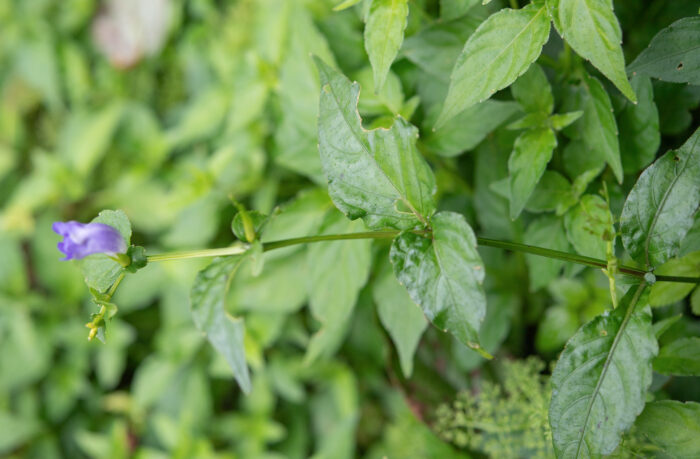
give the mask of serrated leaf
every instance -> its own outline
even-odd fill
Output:
[[[656,34],[649,45],[628,67],[628,72],[633,74],[646,75],[666,81],[680,83],[700,84],[700,55],[698,51],[700,44],[700,17],[695,16],[680,19]]]
[[[233,317],[226,312],[225,307],[226,292],[229,284],[236,271],[247,256],[243,254],[233,256],[217,258],[208,266],[198,273],[190,294],[192,315],[195,325],[206,337],[215,350],[223,356],[233,372],[234,377],[243,391],[248,394],[252,387],[246,362],[244,344],[245,327],[242,319]]]
[[[564,228],[563,220],[553,215],[545,215],[531,222],[528,226],[523,237],[523,241],[525,244],[537,246],[555,250],[568,251],[569,245]],[[558,276],[565,263],[563,261],[550,258],[540,257],[533,255],[525,255],[525,260],[528,266],[529,280],[530,291],[535,291],[550,284],[550,282]]]
[[[312,315],[322,324],[320,330],[312,336],[308,346],[305,361],[312,362],[322,355],[328,356],[333,354],[341,344],[347,330],[349,319],[355,306],[360,290],[367,280],[371,262],[370,239],[359,240],[322,242],[309,246],[307,254],[309,305]],[[321,227],[319,234],[337,234],[357,232],[366,229],[360,221],[348,221],[340,212],[332,211],[327,217]]]
[[[656,282],[651,288],[649,300],[652,306],[665,306],[681,300],[687,296],[696,286],[697,284],[673,282]],[[697,251],[680,258],[671,259],[654,271],[654,274],[677,276],[700,277],[700,251]]]
[[[396,237],[391,248],[390,257],[396,277],[407,290],[413,301],[420,305],[427,318],[439,329],[451,333],[466,345],[474,349],[481,349],[478,340],[478,333],[485,314],[486,300],[482,285],[484,278],[484,265],[476,249],[476,238],[471,228],[462,215],[451,212],[440,212],[431,217],[432,237],[406,232]]]
[[[599,152],[605,159],[613,171],[618,182],[622,183],[623,175],[618,136],[618,131],[611,101],[605,89],[599,80],[590,76],[584,76],[584,83],[586,91],[583,109],[584,113],[581,119],[581,132],[583,140],[590,149]]]
[[[651,323],[651,313],[648,307],[639,309],[636,303],[644,288],[643,284],[630,289],[616,309],[610,313],[606,312],[585,325],[570,339],[560,357],[552,374],[552,397],[549,414],[554,446],[557,457],[573,458],[594,457],[612,453],[620,441],[622,433],[629,429],[644,406],[646,393],[652,378],[651,360],[658,350]]]
[[[517,218],[524,208],[552,157],[553,151],[557,144],[557,140],[553,131],[548,128],[537,128],[525,132],[516,139],[513,150],[508,162],[510,198],[510,215],[511,219]]]
[[[401,118],[397,118],[390,129],[377,129],[368,131],[363,128],[357,110],[359,87],[356,83],[352,84],[345,76],[316,59],[321,77],[321,95],[319,125],[319,150],[324,171],[327,177],[330,196],[337,207],[351,219],[362,218],[370,228],[392,227],[398,229],[408,229],[427,221],[435,209],[434,194],[436,190],[435,178],[432,171],[416,148],[417,129]]]
[[[621,46],[622,34],[618,21],[613,11],[612,0],[546,0],[547,7],[558,32],[579,55],[588,60],[610,80],[631,101],[636,102],[635,93],[626,77],[624,58]]]
[[[574,247],[577,253],[585,256],[602,259],[606,259],[606,250],[607,242],[613,240],[615,236],[615,230],[613,224],[613,218],[607,203],[604,199],[596,195],[584,195],[577,206],[568,212],[565,216],[565,225],[568,239]]]
[[[370,6],[364,33],[364,43],[373,71],[375,91],[379,91],[383,86],[392,63],[396,57],[403,41],[408,15],[408,5],[407,0],[372,0]]]
[[[653,88],[649,78],[640,76],[633,76],[630,81],[638,97],[638,104],[627,102],[618,115],[619,138],[623,171],[628,174],[635,174],[648,165],[654,160],[661,141],[659,126],[659,118],[658,111],[654,102]]]
[[[87,257],[82,261],[82,272],[87,286],[100,292],[106,292],[125,270],[120,264],[111,258],[104,254],[95,254]],[[132,232],[130,223],[128,218],[124,212],[120,210],[103,210],[90,222],[95,223],[103,223],[111,226],[118,230],[122,235],[127,246],[129,246]]]
[[[411,376],[413,368],[413,357],[421,337],[427,326],[427,321],[419,306],[415,303],[397,280],[388,262],[383,262],[378,275],[373,284],[373,297],[376,304],[379,318],[382,324],[389,334],[397,350],[402,371],[406,378]]]
[[[494,14],[481,24],[469,38],[456,62],[450,78],[450,85],[443,109],[436,123],[436,129],[467,108],[490,97],[493,93],[508,86],[527,70],[531,63],[536,60],[549,36],[550,23],[544,5],[531,4],[519,10],[505,9]]]
[[[680,244],[688,231],[692,227],[694,215],[700,205],[700,128],[677,150],[668,152],[643,172],[630,192],[624,205],[621,217],[622,242],[631,257],[649,268],[660,265],[679,252]]]
[[[649,402],[635,424],[637,432],[662,449],[663,453],[670,457],[683,458],[700,457],[700,404],[695,402],[683,402],[671,400]]]
[[[517,104],[505,101],[487,100],[468,108],[447,122],[440,128],[434,131],[430,129],[440,109],[439,105],[434,106],[429,113],[425,124],[429,130],[424,142],[429,149],[442,156],[450,157],[458,155],[463,152],[474,149],[490,133],[519,111]]]
[[[653,361],[653,367],[656,372],[667,375],[686,376],[700,376],[700,338],[696,337],[687,337],[678,339],[661,347],[659,354]]]
[[[552,89],[542,68],[536,64],[532,64],[528,70],[523,74],[512,84],[511,89],[513,96],[523,108],[526,112],[542,112],[549,114],[552,112],[554,104]]]

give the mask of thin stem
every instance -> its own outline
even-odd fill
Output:
[[[149,263],[151,262],[168,261],[173,260],[194,258],[211,257],[235,255],[245,253],[250,247],[246,244],[238,244],[233,246],[224,248],[198,250],[178,252],[174,252],[148,256],[147,259]]]
[[[120,283],[123,279],[125,277],[125,273],[123,272],[122,272],[112,285],[107,293],[108,296],[110,300],[111,299]]]
[[[497,240],[488,238],[476,237],[479,245],[498,248],[566,261],[601,269],[607,269],[607,261],[575,254],[518,243]],[[340,234],[308,236],[268,242],[263,244],[263,252],[300,244],[342,240],[379,239],[392,238],[398,235],[399,231],[376,231]],[[250,247],[246,244],[240,244],[225,248],[169,253],[149,256],[148,261],[153,262],[192,258],[223,256],[235,255],[245,253]],[[656,281],[700,284],[700,278],[677,276],[656,275]],[[647,272],[637,268],[622,265],[617,268],[620,273],[644,279]],[[429,230],[413,232],[417,234],[428,234]]]

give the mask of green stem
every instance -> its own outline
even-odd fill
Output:
[[[512,251],[561,260],[601,269],[606,269],[608,265],[607,261],[575,254],[518,243],[497,240],[488,238],[476,237],[479,245],[504,249]],[[398,235],[400,231],[372,231],[366,232],[309,236],[267,242],[263,244],[263,251],[268,251],[300,244],[342,240],[379,239],[392,238]],[[238,244],[230,247],[223,248],[161,254],[149,256],[147,261],[152,262],[194,258],[236,255],[244,253],[250,248],[247,244]],[[700,283],[700,278],[676,276],[656,275],[656,281],[688,283]],[[643,279],[648,272],[637,268],[622,265],[618,267],[618,272]],[[428,234],[428,231],[415,231],[416,234]]]

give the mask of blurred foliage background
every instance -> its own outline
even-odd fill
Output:
[[[189,458],[260,457],[463,457],[431,432],[437,405],[454,399],[456,392],[505,375],[530,381],[545,366],[533,361],[514,368],[488,363],[450,337],[428,327],[414,360],[398,357],[374,304],[380,281],[362,288],[369,273],[359,274],[355,309],[319,354],[310,358],[305,349],[320,326],[317,314],[302,307],[312,299],[335,294],[322,284],[309,285],[314,265],[327,255],[298,247],[269,255],[262,277],[237,277],[230,294],[230,309],[246,317],[248,359],[253,371],[253,394],[242,397],[225,364],[194,329],[189,312],[189,287],[206,260],[154,264],[123,282],[115,297],[120,313],[110,324],[107,343],[87,342],[85,324],[92,308],[78,268],[60,262],[51,223],[56,220],[90,221],[102,208],[123,209],[134,225],[134,243],[146,246],[149,252],[229,245],[233,198],[267,214],[281,204],[280,218],[270,228],[268,239],[314,234],[333,212],[318,159],[316,125],[319,86],[312,53],[362,83],[360,113],[375,126],[398,113],[424,128],[444,97],[449,71],[467,36],[500,2],[465,9],[476,2],[412,0],[405,44],[383,90],[376,95],[362,37],[364,4],[335,13],[336,0],[113,0],[11,0],[0,2],[0,430],[0,455],[11,457]],[[553,357],[573,331],[606,307],[607,285],[603,276],[593,272],[572,279],[572,272],[531,292],[526,258],[484,248],[489,306],[482,341],[493,351],[505,340],[502,355],[520,357],[536,353],[546,360]],[[466,140],[427,135],[425,151],[438,176],[442,208],[457,210],[478,224],[481,235],[522,241],[524,226],[507,218],[507,201],[488,186],[501,179],[514,136],[508,130],[481,141],[519,109],[504,99],[497,115]],[[628,63],[662,26],[694,12],[691,2],[618,2],[616,11],[624,28]],[[654,82],[664,146],[677,146],[687,133],[700,98],[698,88]],[[494,437],[459,441],[444,427],[446,440],[494,454]],[[434,154],[450,150],[455,141],[476,151],[457,160]],[[371,253],[385,257],[386,246],[374,242]],[[546,398],[547,384],[533,384],[538,396]],[[370,276],[381,278],[388,268],[380,263]],[[539,442],[532,449],[545,456],[551,447]],[[681,390],[697,395],[697,388],[681,386]]]

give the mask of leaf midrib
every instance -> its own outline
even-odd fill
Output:
[[[651,268],[649,257],[649,245],[656,225],[660,216],[664,209],[667,200],[676,183],[684,172],[691,159],[692,158],[687,158],[679,172],[675,176],[665,193],[659,206],[658,206],[648,230],[645,240],[644,248],[645,258],[647,269]],[[691,148],[688,149],[690,157],[700,141],[700,137],[698,137]],[[675,154],[673,151],[669,153]]]
[[[533,22],[546,10],[546,6],[544,4],[532,18],[502,49],[488,64],[483,66],[481,70],[475,73],[472,78],[480,77],[481,76],[488,71],[490,66],[502,56],[513,44],[523,34],[528,30]],[[478,32],[481,26],[475,30],[475,31],[467,42],[467,45]],[[511,10],[514,11],[523,11],[521,10]],[[452,76],[450,79],[452,80]],[[448,96],[449,98],[449,91]],[[454,69],[453,72],[454,75]]]
[[[338,110],[353,136],[360,144],[365,153],[370,157],[377,168],[386,179],[400,198],[417,218],[421,222],[427,225],[427,220],[414,207],[408,200],[398,189],[382,168],[377,162],[374,156],[364,141],[358,137],[354,129],[351,128],[352,125],[347,118],[345,113],[341,108],[341,103],[330,81],[325,85],[327,85],[339,110]],[[359,89],[355,98],[355,111],[360,121],[360,129],[365,132],[372,132],[366,130],[362,127],[361,120],[357,108],[359,101]],[[354,84],[355,83],[351,83],[351,89]]]
[[[601,387],[611,363],[616,349],[622,337],[635,309],[640,296],[646,286],[644,281],[637,289],[629,305],[624,318],[616,335],[611,346],[608,356],[604,364],[600,376],[589,401],[584,418],[584,422],[580,432],[575,458],[579,458],[582,444],[583,444],[593,406],[596,398],[599,394]]]

